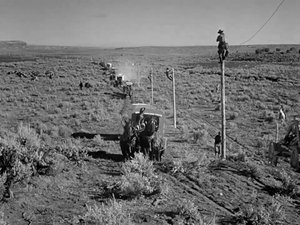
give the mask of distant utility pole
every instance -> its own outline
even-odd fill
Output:
[[[153,73],[153,69],[151,68],[150,72],[151,86],[151,104],[153,105],[154,104],[153,93],[153,76],[154,78]]]
[[[173,116],[174,128],[176,128],[176,104],[175,89],[175,75],[174,68],[172,68],[172,76],[170,76],[170,72],[171,72],[169,68],[167,68],[166,71],[166,75],[168,78],[169,79],[172,81],[173,91]]]
[[[279,129],[278,121],[276,121],[276,131],[275,142],[278,143]]]
[[[175,77],[174,68],[172,68],[172,73],[173,77],[172,75],[173,87],[173,106],[174,122],[174,128],[176,128],[176,105],[175,90]]]
[[[221,105],[222,123],[222,159],[226,159],[226,124],[225,107],[225,64],[224,60],[221,60],[221,96],[221,101],[222,101]]]

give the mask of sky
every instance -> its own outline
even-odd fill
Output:
[[[206,45],[216,45],[217,30],[223,29],[225,33],[227,42],[231,45],[238,45],[250,38],[264,23],[271,15],[282,0],[0,0],[0,40],[20,40],[25,41],[29,44],[44,45],[88,46],[107,47],[154,46],[183,46]],[[258,44],[300,44],[300,28],[299,24],[300,0],[286,0],[278,11],[269,22],[247,45]]]

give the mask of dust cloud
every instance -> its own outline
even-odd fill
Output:
[[[124,76],[124,80],[126,81],[130,81],[139,83],[141,79],[147,77],[149,74],[150,69],[148,65],[141,64],[141,63],[123,59],[118,62],[116,66],[116,74],[121,74]]]

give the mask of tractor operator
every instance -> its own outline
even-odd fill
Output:
[[[141,129],[145,128],[144,119],[144,115],[145,107],[143,107],[142,109],[141,107],[139,114],[137,114],[136,121],[137,125],[137,129],[139,130],[143,130]]]

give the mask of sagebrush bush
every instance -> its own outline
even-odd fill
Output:
[[[263,119],[264,117],[265,121],[270,122],[270,123],[274,121],[276,117],[274,112],[267,110],[266,109],[263,113]]]
[[[185,224],[190,225],[194,224],[201,225],[215,225],[215,216],[210,217],[206,217],[202,215],[199,211],[198,207],[191,201],[187,199],[182,199],[178,204],[175,212],[178,216],[179,221],[177,221],[181,224]]]
[[[250,163],[246,163],[244,168],[245,170],[245,175],[253,179],[260,180],[260,179],[262,175],[262,173],[258,166],[256,164],[252,163],[248,162]]]
[[[177,173],[184,173],[186,172],[186,168],[184,167],[183,162],[182,160],[174,160],[176,161],[171,161],[170,170],[171,174],[173,174],[173,175]]]
[[[270,52],[270,49],[266,47],[264,48],[260,48],[255,50],[255,53],[258,54],[266,53]]]
[[[243,101],[241,102],[246,101],[250,101],[251,99],[249,95],[244,95],[246,94],[242,95],[236,97],[236,101]]]
[[[173,160],[168,163],[168,167],[166,172],[168,172],[172,174],[173,175],[181,173],[183,174],[187,174],[192,173],[196,171],[198,173],[204,169],[207,168],[211,161],[210,160],[206,153],[201,154],[199,157],[195,157],[195,155],[193,154],[189,154],[185,153],[186,157]]]
[[[24,146],[29,149],[32,148],[39,148],[40,146],[40,140],[38,135],[34,129],[33,129],[28,125],[24,125],[21,122],[17,129],[17,133],[16,140],[20,145]]]
[[[51,126],[47,131],[47,134],[52,137],[57,138],[55,137],[59,137],[59,127],[55,126]]]
[[[178,128],[180,130],[181,134],[181,138],[185,140],[189,138],[189,130],[187,126],[188,125],[186,125],[182,123],[181,125],[181,120],[178,121],[177,119],[177,124],[179,125]]]
[[[228,118],[229,120],[233,120],[237,118],[238,117],[238,113],[236,112],[231,112],[230,114],[229,112]]]
[[[206,124],[202,123],[201,122],[197,128],[194,128],[193,133],[193,141],[196,143],[200,142],[202,144],[206,145],[208,140],[209,135],[207,129],[208,131],[208,128]]]
[[[272,175],[276,178],[275,179],[282,181],[282,185],[281,186],[277,188],[278,193],[285,196],[294,197],[297,193],[298,192],[297,179],[292,178],[284,169],[278,170],[277,169],[272,171]]]
[[[48,130],[47,125],[41,122],[39,122],[35,124],[35,128],[37,133],[40,135],[41,135],[47,131]]]
[[[14,171],[13,180],[14,182],[19,181],[28,180],[34,172],[35,165],[41,162],[42,156],[40,153],[40,140],[34,129],[33,129],[28,126],[26,126],[21,123],[18,127],[17,133],[8,135],[4,137],[0,138],[0,150],[1,154],[4,159],[2,163],[4,163],[4,170],[10,171]]]
[[[276,225],[285,224],[285,219],[286,215],[283,206],[276,198],[277,197],[272,197],[271,200],[264,204],[261,200],[259,200],[257,196],[252,196],[252,199],[250,203],[242,206],[240,211],[234,217],[234,221],[233,219],[232,224],[236,224],[237,225],[241,224],[258,225]]]
[[[124,175],[131,172],[136,173],[137,173],[150,177],[154,175],[154,169],[153,162],[151,161],[141,153],[137,153],[133,159],[129,161],[126,161],[123,165],[122,163],[121,171]]]
[[[125,211],[124,206],[123,204],[119,203],[114,198],[108,202],[108,204],[103,203],[99,206],[98,207],[95,203],[93,206],[87,205],[87,211],[85,215],[84,215],[82,219],[86,222],[98,224],[113,225],[131,225],[133,224],[131,220],[130,214],[129,213]]]
[[[103,145],[105,142],[101,136],[100,135],[96,135],[93,139],[93,140],[95,143],[95,144],[99,145]]]
[[[246,162],[246,156],[245,152],[241,151],[237,152],[239,153],[233,154],[228,154],[226,157],[226,159],[230,161],[241,162]]]
[[[65,155],[68,159],[72,160],[77,161],[87,156],[87,152],[86,149],[83,148],[81,144],[81,140],[79,139],[73,139],[69,138],[65,140],[64,140],[62,144],[61,145],[57,147],[57,149],[61,154]]]
[[[120,182],[113,184],[106,185],[105,189],[109,191],[117,197],[124,198],[138,198],[142,196],[149,196],[155,194],[166,194],[165,184],[164,186],[165,181],[159,176],[154,172],[153,162],[147,159],[142,153],[137,153],[133,159],[122,164],[121,170],[122,174]]]
[[[60,125],[62,126],[59,126],[58,131],[58,135],[61,137],[65,138],[70,137],[72,133],[72,129],[64,125]]]
[[[201,130],[197,129],[199,130],[194,130],[193,133],[193,139],[195,143],[201,142],[199,143],[203,144],[207,144],[208,134],[207,130]]]
[[[290,196],[293,196],[298,192],[297,179],[293,179],[285,170],[281,170],[283,171],[279,174],[281,175],[283,194]]]
[[[239,129],[238,128],[238,127],[237,123],[233,122],[228,122],[227,124],[227,128],[231,130],[231,131]]]

